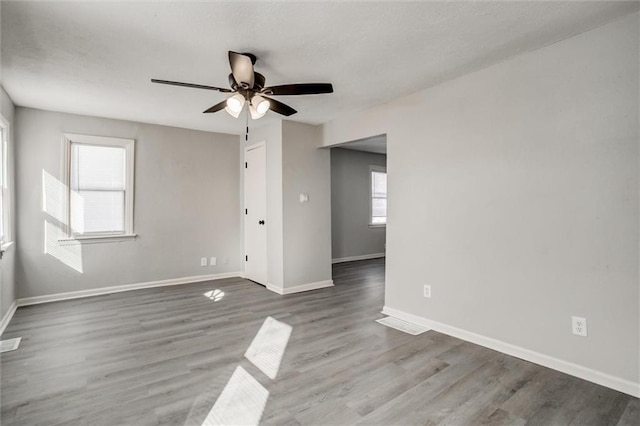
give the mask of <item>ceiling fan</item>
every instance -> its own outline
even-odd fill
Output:
[[[250,53],[240,53],[229,51],[228,54],[231,71],[228,78],[231,89],[173,81],[153,79],[150,82],[171,85],[218,91],[224,93],[234,93],[231,97],[208,108],[204,113],[213,113],[223,109],[237,119],[246,102],[249,106],[249,111],[252,119],[258,119],[262,117],[270,110],[282,115],[287,116],[295,114],[296,110],[289,106],[264,95],[275,96],[302,95],[333,93],[333,86],[329,83],[314,83],[292,84],[265,87],[266,78],[261,74],[253,70],[257,57]]]

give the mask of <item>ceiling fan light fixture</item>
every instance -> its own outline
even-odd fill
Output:
[[[251,116],[252,119],[255,120],[262,118],[266,113],[266,111],[262,113],[259,113],[256,108],[251,104],[249,104],[249,109]]]
[[[224,109],[228,114],[235,118],[238,118],[240,114],[240,111],[235,111],[230,108],[228,107],[230,106],[226,106]]]
[[[251,106],[255,107],[256,112],[262,116],[270,109],[270,102],[266,99],[261,96],[255,94],[251,100]]]
[[[227,99],[227,105],[225,108],[232,116],[237,117],[242,110],[245,102],[245,98],[241,94],[237,93],[236,94]]]

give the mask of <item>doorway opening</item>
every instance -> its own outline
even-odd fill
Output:
[[[332,265],[360,261],[369,261],[373,264],[385,263],[386,255],[387,197],[387,135],[383,134],[367,138],[351,141],[343,144],[331,146],[331,181]]]

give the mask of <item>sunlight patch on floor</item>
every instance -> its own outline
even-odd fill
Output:
[[[2,353],[17,350],[20,344],[22,338],[18,336],[18,338],[9,339],[0,341],[0,353]]]
[[[219,301],[224,297],[225,293],[225,292],[219,289],[214,289],[216,290],[211,290],[204,293],[203,296],[204,296],[211,300],[215,302]]]
[[[292,331],[292,327],[271,317],[267,317],[245,354],[245,357],[250,361],[271,379],[275,379],[277,375],[282,359]]]
[[[269,396],[269,392],[254,378],[245,370],[239,365],[234,372],[202,424],[202,426],[227,425],[255,425],[259,424],[261,418]]]

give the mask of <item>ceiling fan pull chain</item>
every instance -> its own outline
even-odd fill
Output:
[[[249,130],[248,122],[249,124],[249,108],[246,108],[246,125],[245,138],[245,142],[249,143],[248,142],[248,138]]]

